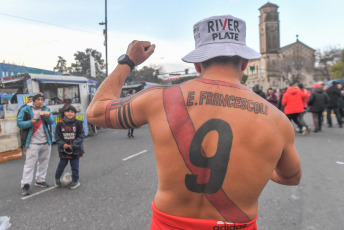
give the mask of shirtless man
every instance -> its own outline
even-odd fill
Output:
[[[200,74],[200,78],[188,81],[179,85],[167,86],[157,86],[143,90],[130,97],[120,99],[120,93],[124,82],[131,69],[145,61],[154,51],[155,45],[147,41],[133,41],[128,47],[126,55],[119,58],[119,64],[99,88],[87,111],[87,120],[97,126],[119,129],[126,129],[143,125],[148,123],[153,141],[158,171],[158,187],[155,200],[152,204],[153,214],[151,229],[256,229],[256,221],[258,209],[258,197],[269,180],[286,185],[297,185],[301,177],[300,161],[294,143],[294,130],[288,118],[275,107],[239,83],[248,64],[248,59],[257,58],[261,55],[245,45],[246,26],[244,21],[229,15],[206,18],[194,25],[196,48],[182,59],[187,62],[194,63],[196,69]]]

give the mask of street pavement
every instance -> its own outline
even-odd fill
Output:
[[[157,187],[157,178],[153,144],[149,132],[148,125],[134,130],[135,139],[127,139],[127,130],[120,130],[100,129],[97,136],[87,137],[84,142],[86,154],[80,160],[80,187],[74,190],[52,187],[48,189],[44,189],[32,186],[33,195],[25,197],[21,196],[20,182],[25,158],[0,163],[0,216],[8,216],[12,225],[10,230],[37,229],[98,229],[133,230],[149,229],[151,218],[151,206]],[[295,142],[301,159],[303,170],[303,176],[299,186],[283,186],[270,181],[263,192],[259,201],[258,228],[264,230],[311,230],[344,229],[344,130],[337,127],[329,128],[325,124],[321,133],[311,133],[305,136],[296,135]],[[47,176],[47,182],[53,185],[55,172],[59,159],[57,152],[57,147],[54,143]],[[310,124],[310,114],[306,114],[306,122]],[[71,171],[68,165],[65,171]]]

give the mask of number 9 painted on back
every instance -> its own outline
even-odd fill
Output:
[[[224,179],[226,175],[232,145],[233,135],[232,130],[229,124],[223,120],[217,119],[210,119],[201,126],[196,132],[192,140],[189,153],[190,158],[190,162],[195,166],[201,168],[205,168],[198,174],[187,174],[185,177],[185,184],[188,189],[193,192],[200,193],[206,193],[211,194],[215,193],[222,187]],[[212,131],[217,131],[218,135],[218,141],[216,153],[211,157],[207,157],[202,154],[202,143],[206,135]],[[210,176],[208,182],[204,184],[197,184],[197,177],[201,177],[207,175],[205,171],[210,169]]]

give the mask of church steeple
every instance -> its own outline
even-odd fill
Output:
[[[279,13],[277,12],[278,6],[272,3],[268,2],[259,9],[260,11],[259,21],[260,53],[264,54],[269,53],[276,53],[279,51],[280,47],[279,21]]]

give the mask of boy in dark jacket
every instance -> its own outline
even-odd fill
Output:
[[[64,113],[64,118],[56,125],[55,139],[58,146],[58,150],[60,158],[60,161],[57,168],[55,176],[56,185],[61,188],[60,178],[63,172],[69,161],[71,166],[72,172],[72,182],[67,186],[71,189],[77,188],[80,185],[79,180],[79,158],[83,156],[84,151],[83,142],[84,138],[84,134],[82,122],[76,119],[76,107],[70,105],[65,108]]]
[[[312,112],[312,115],[314,127],[314,132],[316,132],[321,131],[322,123],[322,114],[326,107],[329,101],[329,98],[322,88],[321,85],[317,83],[313,85],[314,90],[312,94],[310,95],[309,99],[308,106],[310,106],[309,111]]]

